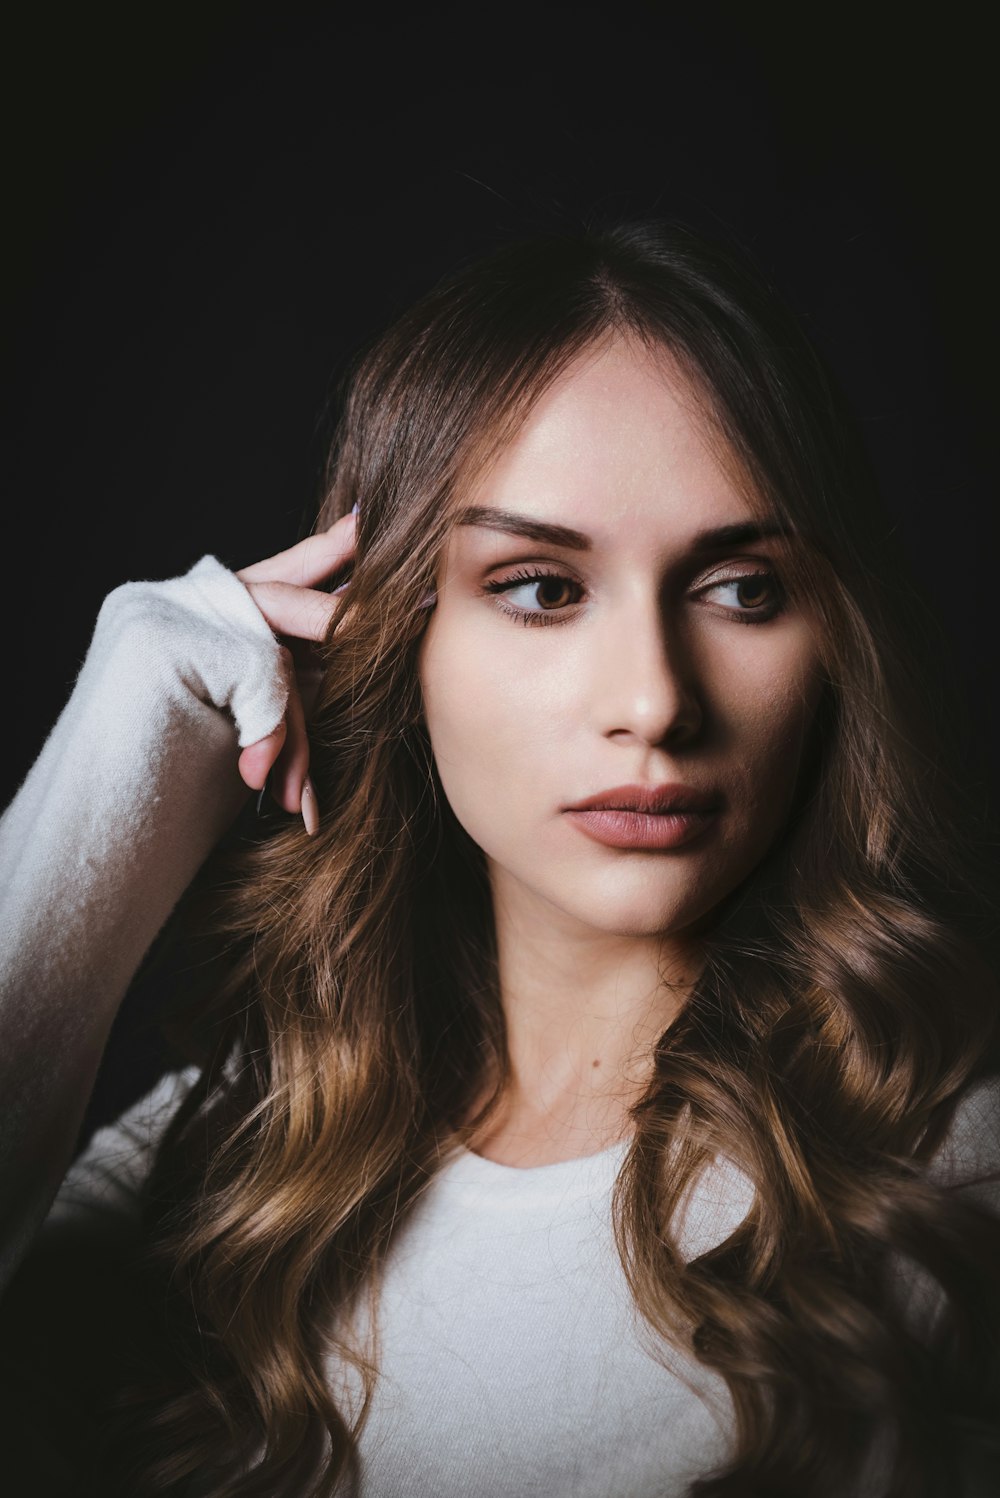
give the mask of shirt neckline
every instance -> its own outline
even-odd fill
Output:
[[[455,1184],[484,1189],[492,1199],[522,1197],[547,1197],[553,1193],[591,1194],[613,1181],[631,1143],[628,1137],[596,1153],[561,1161],[529,1166],[515,1166],[493,1161],[475,1153],[462,1144],[456,1144],[453,1156],[446,1169],[448,1178]]]

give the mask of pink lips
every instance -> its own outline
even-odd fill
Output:
[[[719,796],[677,784],[666,784],[652,787],[633,785],[620,786],[596,793],[565,810],[588,836],[608,846],[656,850],[681,846],[698,836],[712,824],[719,807]]]

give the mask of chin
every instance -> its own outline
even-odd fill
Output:
[[[597,899],[567,900],[564,891],[561,899],[551,901],[568,916],[591,930],[611,936],[642,938],[680,934],[706,917],[720,902],[720,897],[695,900],[657,897],[652,890],[639,895],[622,892]]]

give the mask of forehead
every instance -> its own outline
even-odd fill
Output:
[[[666,350],[650,350],[636,340],[617,337],[578,355],[535,402],[520,428],[484,473],[462,490],[458,511],[466,505],[502,507],[578,527],[591,534],[597,544],[629,525],[638,537],[667,528],[694,530],[747,518],[756,513],[697,391]]]

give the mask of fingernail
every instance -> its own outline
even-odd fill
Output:
[[[353,515],[357,515],[359,512],[359,502],[355,502],[350,513]]]
[[[270,771],[269,771],[261,788],[256,801],[256,814],[259,818],[264,814],[262,810],[264,799],[269,789]]]
[[[314,788],[310,778],[306,776],[303,783],[301,795],[301,813],[306,832],[310,837],[315,836],[319,829],[319,813],[318,804]]]

